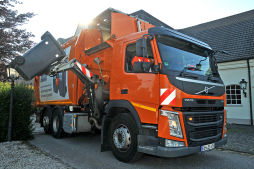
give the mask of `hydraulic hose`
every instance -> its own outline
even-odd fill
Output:
[[[89,121],[93,121],[97,129],[101,129],[101,127],[98,123],[98,122],[94,117],[90,117],[89,120]]]

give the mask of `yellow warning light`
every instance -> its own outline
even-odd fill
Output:
[[[76,115],[74,115],[74,118],[76,118]]]
[[[189,121],[192,121],[194,119],[191,117],[189,117]]]
[[[72,126],[72,124],[69,125]]]

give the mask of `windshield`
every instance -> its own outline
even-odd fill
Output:
[[[208,75],[206,76],[212,75],[212,73],[210,65],[210,59],[208,56],[208,51],[205,49],[191,43],[184,41],[171,37],[159,35],[156,37],[160,53],[163,63],[166,68],[167,69],[171,70],[182,71],[186,68],[186,72],[189,72],[201,75]]]

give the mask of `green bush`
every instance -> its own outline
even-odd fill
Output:
[[[31,124],[32,120],[30,118],[32,112],[34,108],[33,108],[32,104],[34,100],[34,91],[32,86],[20,85],[15,85],[14,90],[13,106],[12,125],[12,140],[23,140],[32,139],[34,135],[33,131],[34,131],[32,123]],[[9,120],[10,104],[11,84],[7,83],[0,82],[0,142],[7,141],[8,124]]]

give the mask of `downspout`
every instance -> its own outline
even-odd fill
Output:
[[[252,105],[252,99],[251,84],[251,79],[250,70],[249,59],[247,59],[248,72],[249,86],[249,96],[250,100],[249,98],[250,106],[250,111],[251,125],[253,125],[253,120]]]

